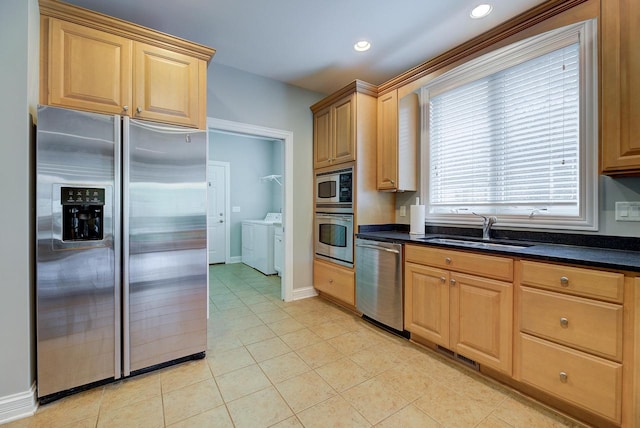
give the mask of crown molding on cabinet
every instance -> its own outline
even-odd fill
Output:
[[[356,80],[333,93],[310,107],[310,108],[314,113],[342,98],[344,96],[355,93],[360,93],[376,97],[378,96],[378,88],[374,85],[368,83],[361,80]]]
[[[389,92],[414,81],[437,70],[470,56],[505,39],[583,3],[590,0],[550,0],[529,10],[454,48],[415,67],[381,84],[377,88],[379,95]]]
[[[122,36],[132,40],[163,48],[203,60],[209,63],[215,53],[215,49],[164,33],[93,11],[64,3],[56,0],[40,0],[40,15],[56,18],[75,23],[87,27]]]

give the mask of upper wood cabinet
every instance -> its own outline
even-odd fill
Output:
[[[379,190],[392,191],[417,191],[417,146],[419,139],[419,108],[417,95],[413,93],[407,95],[399,99],[397,90],[393,90],[378,97],[377,140],[377,186]]]
[[[49,19],[49,32],[50,42],[48,47],[49,67],[48,84],[49,90],[47,104],[115,114],[125,113],[124,108],[131,102],[131,56],[133,42],[123,37],[57,19]]]
[[[134,74],[133,105],[136,109],[132,113],[133,117],[164,122],[170,122],[188,126],[198,127],[200,123],[200,107],[201,97],[206,97],[206,91],[200,92],[200,85],[206,85],[206,63],[201,60],[161,48],[141,43],[134,43]],[[200,83],[200,76],[205,76],[204,80]]]
[[[356,160],[355,146],[356,142],[356,94],[350,94],[321,109],[314,114],[314,168],[320,168]]]
[[[397,89],[383,95],[379,96],[378,101],[377,140],[377,186],[379,190],[396,190],[398,182],[398,104]]]
[[[40,103],[110,114],[121,114],[136,118],[202,128],[206,127],[206,67],[215,50],[123,21],[73,6],[49,0],[41,0],[41,82]]]
[[[640,0],[601,0],[601,52],[602,57],[601,68],[601,134],[600,138],[601,170],[603,174],[616,175],[629,174],[640,175],[640,120],[640,99],[637,95],[640,91],[640,50],[637,45],[640,35]]]

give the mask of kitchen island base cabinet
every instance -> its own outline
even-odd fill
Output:
[[[477,266],[494,266],[492,274],[502,279],[512,276],[512,261],[509,259],[463,252],[406,245],[405,279],[405,328],[414,335],[451,350],[480,364],[510,375],[512,371],[513,291],[513,283],[469,274]],[[468,273],[445,270],[441,266],[450,266]],[[491,271],[478,268],[482,273]]]
[[[315,259],[313,267],[313,286],[319,291],[349,306],[350,308],[355,306],[355,275],[352,269],[345,268],[332,263],[322,261]]]

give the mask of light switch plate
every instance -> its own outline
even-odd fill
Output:
[[[237,213],[241,211],[241,210],[239,206],[233,206],[232,208],[232,212]]]
[[[626,201],[622,202],[615,202],[615,217],[616,221],[640,222],[640,202],[631,202]]]
[[[404,217],[406,216],[406,206],[402,205],[399,210],[399,216]]]

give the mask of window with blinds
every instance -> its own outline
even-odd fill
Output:
[[[503,224],[532,227],[595,229],[597,213],[595,199],[597,111],[594,25],[580,24],[532,38],[480,58],[450,71],[422,89],[423,111],[427,149],[422,171],[427,178],[428,220],[444,222],[476,222],[471,213],[497,215]]]

